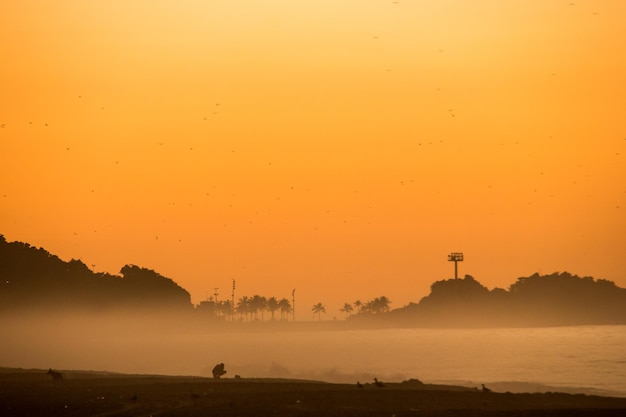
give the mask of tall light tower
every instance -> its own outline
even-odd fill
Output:
[[[455,275],[454,273],[455,280],[456,279],[458,279],[458,272],[457,263],[463,261],[463,253],[458,252],[454,252],[449,255],[448,256],[448,261],[450,261],[454,262]]]
[[[218,289],[220,288],[214,288],[214,301],[217,306],[218,303]]]

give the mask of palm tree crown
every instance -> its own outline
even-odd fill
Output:
[[[321,320],[321,313],[326,313],[326,310],[324,305],[320,302],[316,304],[312,307],[312,309],[313,313],[318,315],[318,320]]]

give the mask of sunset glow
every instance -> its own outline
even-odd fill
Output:
[[[226,298],[235,279],[238,294],[289,297],[295,287],[300,319],[312,320],[311,305],[324,302],[331,320],[344,303],[387,295],[393,309],[426,296],[433,281],[454,276],[448,253],[464,252],[459,275],[470,274],[487,287],[509,287],[519,276],[560,271],[608,279],[626,288],[626,2],[617,0],[537,1],[452,0],[442,1],[233,1],[37,1],[0,2],[0,166],[0,235],[42,247],[66,260],[79,258],[94,270],[117,273],[125,263],[157,270],[190,292],[195,304],[217,289]]]

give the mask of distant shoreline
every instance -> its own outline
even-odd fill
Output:
[[[15,321],[23,321],[27,319],[37,319],[41,324],[52,323],[64,320],[102,323],[124,317],[124,324],[117,323],[119,329],[130,328],[139,325],[148,330],[153,326],[158,326],[159,331],[186,332],[208,331],[222,333],[248,331],[252,333],[260,331],[295,332],[306,331],[341,331],[415,329],[449,330],[480,329],[534,329],[587,327],[591,326],[596,327],[626,326],[626,323],[598,323],[528,324],[497,324],[481,323],[458,325],[451,323],[442,324],[416,323],[398,321],[382,316],[369,319],[339,320],[303,320],[299,321],[283,320],[232,321],[224,320],[202,320],[192,314],[171,314],[160,312],[136,312],[136,314],[114,310],[98,312],[86,310],[69,311],[61,310],[44,312],[37,310],[26,310],[21,310],[0,312],[0,321],[10,322]]]

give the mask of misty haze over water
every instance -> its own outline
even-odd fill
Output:
[[[298,378],[350,383],[371,381],[374,376],[385,381],[401,381],[415,377],[425,383],[459,383],[477,386],[481,383],[511,382],[541,384],[556,387],[584,387],[626,396],[626,326],[590,326],[494,329],[400,329],[320,331],[270,331],[220,332],[187,330],[165,331],[157,326],[148,329],[101,322],[77,321],[73,324],[37,326],[24,320],[5,320],[0,327],[0,366],[28,368],[107,371],[129,373],[209,376],[215,363],[224,362],[228,373],[224,376]]]

